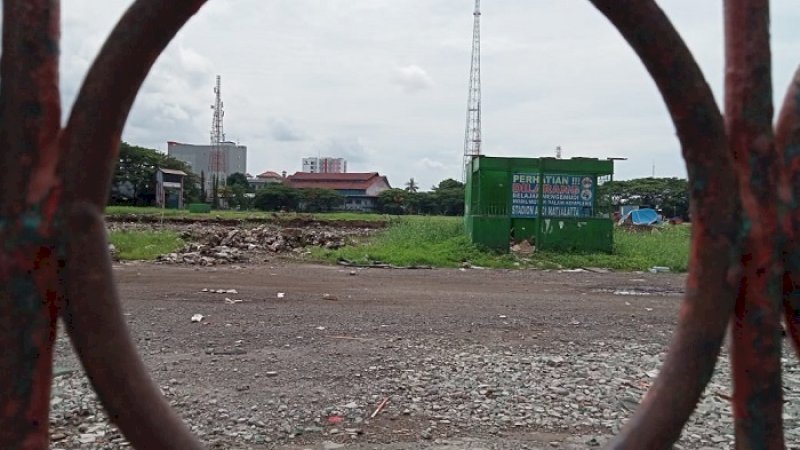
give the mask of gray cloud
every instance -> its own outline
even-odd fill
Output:
[[[414,93],[428,89],[433,88],[434,82],[430,75],[422,68],[416,65],[410,65],[396,69],[393,82],[398,85],[407,93]]]
[[[157,62],[139,94],[122,137],[127,141],[164,150],[166,140],[208,143],[214,76],[222,74],[226,134],[249,147],[248,171],[299,170],[301,157],[321,153],[348,158],[352,171],[381,171],[397,186],[413,176],[422,186],[430,186],[447,177],[460,178],[472,25],[472,1],[439,0],[349,0],[343,3],[314,0],[222,0],[209,2],[187,25]],[[659,176],[686,174],[672,123],[655,86],[630,48],[602,15],[586,1],[508,0],[483,3],[483,122],[484,152],[497,156],[549,156],[559,144],[568,156],[629,157],[618,165],[617,179],[650,175],[654,160]],[[65,113],[69,109],[87,69],[118,18],[130,4],[130,0],[63,0],[62,84]],[[691,0],[659,0],[659,4],[671,18],[693,52],[721,104],[723,70],[722,3]],[[800,16],[793,0],[776,0],[771,3],[775,98],[780,102],[797,62],[800,36],[795,20]]]
[[[365,144],[361,138],[355,137],[334,137],[318,142],[314,147],[315,150],[314,155],[337,157],[345,158],[348,162],[348,167],[352,172],[363,171],[373,171],[377,169],[369,169],[370,161],[376,154]]]
[[[306,135],[295,126],[290,120],[273,118],[269,120],[268,127],[269,133],[272,139],[283,142],[303,141],[307,139]]]

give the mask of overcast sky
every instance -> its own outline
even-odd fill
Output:
[[[294,172],[301,169],[301,157],[321,155],[347,158],[350,172],[378,171],[388,176],[391,184],[400,187],[413,176],[425,190],[446,177],[460,178],[472,33],[473,0],[211,0],[180,33],[154,67],[136,101],[122,138],[130,143],[166,151],[167,140],[203,144],[209,141],[215,75],[222,75],[226,138],[248,146],[248,172],[255,175],[267,170]],[[656,176],[686,176],[674,130],[655,86],[632,51],[605,18],[585,0],[483,0],[482,11],[483,151],[492,156],[553,156],[556,146],[562,146],[565,157],[628,157],[615,168],[619,179],[650,176],[654,164]],[[63,0],[62,86],[65,109],[71,107],[84,74],[110,30],[130,0]],[[658,2],[667,12],[696,56],[719,101],[723,75],[722,0],[663,0]],[[772,1],[773,67],[776,99],[781,99],[800,57],[800,8],[791,0]]]

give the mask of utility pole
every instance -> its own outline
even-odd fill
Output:
[[[473,157],[477,156],[481,154],[482,137],[481,130],[481,90],[480,67],[480,0],[475,0],[474,19],[471,64],[469,86],[463,162],[462,181],[466,182],[468,168]]]

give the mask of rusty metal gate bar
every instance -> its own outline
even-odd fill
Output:
[[[202,449],[152,383],[129,337],[113,281],[102,216],[117,155],[121,132],[135,96],[153,63],[183,25],[206,0],[137,0],[118,23],[89,71],[66,126],[62,130],[58,67],[60,9],[58,0],[5,0],[0,75],[0,166],[6,169],[0,181],[0,380],[0,449],[48,449],[48,418],[56,319],[61,317],[85,369],[110,417],[136,449]],[[783,449],[780,328],[781,308],[793,343],[800,348],[800,69],[793,80],[773,132],[768,0],[725,0],[726,77],[724,119],[696,62],[674,27],[653,0],[590,0],[617,28],[640,57],[660,91],[675,124],[688,170],[693,222],[689,276],[678,325],[664,367],[635,414],[608,449],[669,449],[677,441],[713,372],[727,325],[733,319],[733,406],[737,449]]]

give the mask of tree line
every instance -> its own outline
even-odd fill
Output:
[[[628,180],[607,182],[597,187],[598,208],[602,211],[612,212],[623,205],[632,205],[650,207],[660,211],[665,216],[671,218],[678,217],[689,221],[689,189],[687,180],[678,178],[640,178]]]
[[[391,189],[381,192],[378,196],[378,208],[380,212],[393,215],[410,214],[439,215],[449,215],[456,216],[464,214],[465,196],[465,187],[463,183],[452,179],[443,180],[437,186],[433,186],[429,192],[419,192],[413,177],[406,185],[406,189]]]
[[[156,188],[155,181],[158,168],[180,170],[187,173],[184,183],[184,203],[205,202],[209,197],[214,207],[222,207],[271,211],[281,210],[318,212],[342,209],[344,200],[336,191],[327,189],[294,189],[279,183],[255,191],[248,182],[246,175],[239,173],[232,174],[225,180],[213,180],[211,192],[205,192],[205,174],[194,174],[186,163],[152,149],[136,146],[123,142],[120,146],[119,161],[114,174],[109,203],[116,205],[149,206],[155,204]],[[622,205],[635,205],[651,207],[660,210],[665,216],[689,219],[689,196],[687,180],[676,178],[641,178],[629,180],[605,182],[597,187],[598,211],[611,213]],[[405,185],[404,189],[397,188],[384,191],[378,195],[376,207],[377,212],[388,214],[464,215],[464,183],[451,179],[444,180],[426,192],[420,192],[417,182],[412,177]]]
[[[209,199],[214,208],[233,208],[245,210],[323,212],[343,209],[345,199],[336,190],[315,188],[305,189],[295,189],[280,183],[271,184],[257,190],[253,189],[245,174],[235,173],[222,180],[210,179],[211,192],[206,192],[206,173],[194,174],[188,164],[153,149],[136,146],[123,142],[120,146],[119,161],[114,174],[109,201],[111,205],[152,206],[156,199],[156,173],[159,168],[180,170],[188,174],[184,180],[184,203],[202,203]],[[375,206],[377,212],[394,215],[407,214],[462,215],[464,211],[464,184],[449,178],[432,187],[430,192],[420,192],[416,181],[412,178],[405,185],[406,189],[390,189],[380,193]]]

